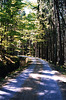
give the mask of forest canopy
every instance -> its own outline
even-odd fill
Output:
[[[65,31],[65,8],[66,4],[65,0],[38,0],[35,2],[31,0],[0,0],[0,61],[6,59],[5,56],[9,56],[26,55],[40,57],[47,60],[51,61],[55,64],[64,65],[66,62],[66,56],[65,45],[66,47],[65,41],[66,43],[65,36],[66,38]]]

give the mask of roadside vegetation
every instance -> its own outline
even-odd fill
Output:
[[[66,43],[65,36],[66,38],[65,31],[65,0],[37,0],[37,3],[31,2],[27,2],[27,0],[0,0],[0,77],[4,77],[9,73],[10,73],[16,69],[18,69],[20,60],[18,56],[16,55],[25,55],[37,57],[44,59],[51,62],[55,65],[58,70],[63,71],[64,74],[66,70],[66,51]],[[25,10],[26,9],[28,10]]]

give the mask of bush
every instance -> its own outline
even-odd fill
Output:
[[[19,58],[12,57],[14,58],[11,59],[15,62],[13,63],[7,60],[5,62],[7,63],[4,63],[4,61],[0,61],[0,78],[4,77],[10,73],[18,68],[19,68]]]

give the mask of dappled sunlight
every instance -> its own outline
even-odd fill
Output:
[[[63,82],[66,82],[66,77],[62,77],[58,76],[54,75],[56,76],[53,76],[54,81],[55,80],[59,80]]]
[[[51,76],[54,74],[50,74],[46,71],[48,73],[44,73],[44,75],[40,74],[31,73],[30,76],[30,77],[36,79],[43,78],[46,79],[44,78],[48,79],[51,79],[56,80],[55,76]],[[57,79],[58,79],[58,78],[57,77]]]
[[[65,76],[62,76],[57,73],[57,71],[51,69],[55,69],[58,70],[62,75],[66,74],[66,33],[65,35],[66,29],[65,31],[66,19],[65,13],[66,7],[66,0],[0,0],[0,82],[0,100],[9,100],[17,94],[20,93],[21,95],[22,96],[17,99],[14,100],[62,100],[61,93],[59,87],[57,83],[64,83],[65,85],[66,80]],[[34,98],[37,97],[39,98]],[[53,68],[52,66],[53,64]]]
[[[45,94],[44,92],[40,92],[36,94],[39,95],[41,96]]]
[[[38,79],[42,76],[39,74],[35,74],[31,73],[29,76],[32,78],[37,79]]]
[[[52,94],[57,92],[52,90],[51,91],[45,90],[44,90],[44,92],[38,92],[37,95],[41,96],[48,95],[49,93]]]
[[[39,81],[35,81],[36,83],[44,86],[46,84],[44,83]]]
[[[17,82],[16,79],[10,79],[9,82],[17,83],[15,82]]]
[[[43,69],[42,72],[43,73],[55,74],[55,71],[51,71],[47,70],[44,71]]]
[[[45,100],[43,99],[48,100],[52,100],[52,98],[55,100],[62,100],[61,94],[59,90],[59,88],[57,84],[56,80],[64,80],[62,79],[58,76],[55,75],[55,73],[58,73],[56,71],[52,70],[51,69],[47,63],[45,62],[42,61],[44,60],[39,60],[41,62],[38,62],[38,59],[36,60],[37,59],[33,59],[34,62],[32,62],[35,64],[32,64],[31,64],[29,68],[22,72],[22,74],[20,74],[17,78],[8,80],[8,84],[4,86],[3,87],[0,91],[0,99],[6,98],[5,100],[7,100],[7,97],[10,98],[12,98],[14,96],[16,92],[22,93],[21,96],[24,96],[26,93],[26,96],[29,98],[31,98],[32,94],[33,95],[37,96],[39,100]],[[39,64],[36,64],[34,63],[38,63]],[[25,98],[27,98],[25,97],[23,97]],[[35,100],[34,98],[33,100]]]
[[[23,90],[27,90],[25,91],[29,90],[33,90],[32,89],[31,87],[25,87],[23,88],[21,89]]]
[[[0,90],[0,95],[4,95],[2,94],[7,95],[5,94],[9,95],[11,94]]]
[[[27,87],[21,88],[21,85],[23,85],[25,80],[28,78],[30,73],[34,71],[33,70],[35,66],[35,65],[32,64],[29,68],[23,71],[19,76],[14,79],[12,79],[8,80],[7,84],[3,86],[3,87],[0,91],[0,100],[2,100],[4,98],[6,100],[10,98],[12,98],[13,95],[17,92],[19,92],[23,90],[31,90],[33,88]]]

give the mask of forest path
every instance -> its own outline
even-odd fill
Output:
[[[29,67],[25,70],[17,77],[13,79],[10,79],[9,83],[8,83],[4,86],[3,87],[0,91],[0,100],[62,100],[62,98],[60,90],[57,84],[56,79],[54,75],[54,71],[52,71],[52,70],[46,61],[42,60],[38,58],[33,58],[35,57],[31,58],[33,62]]]

